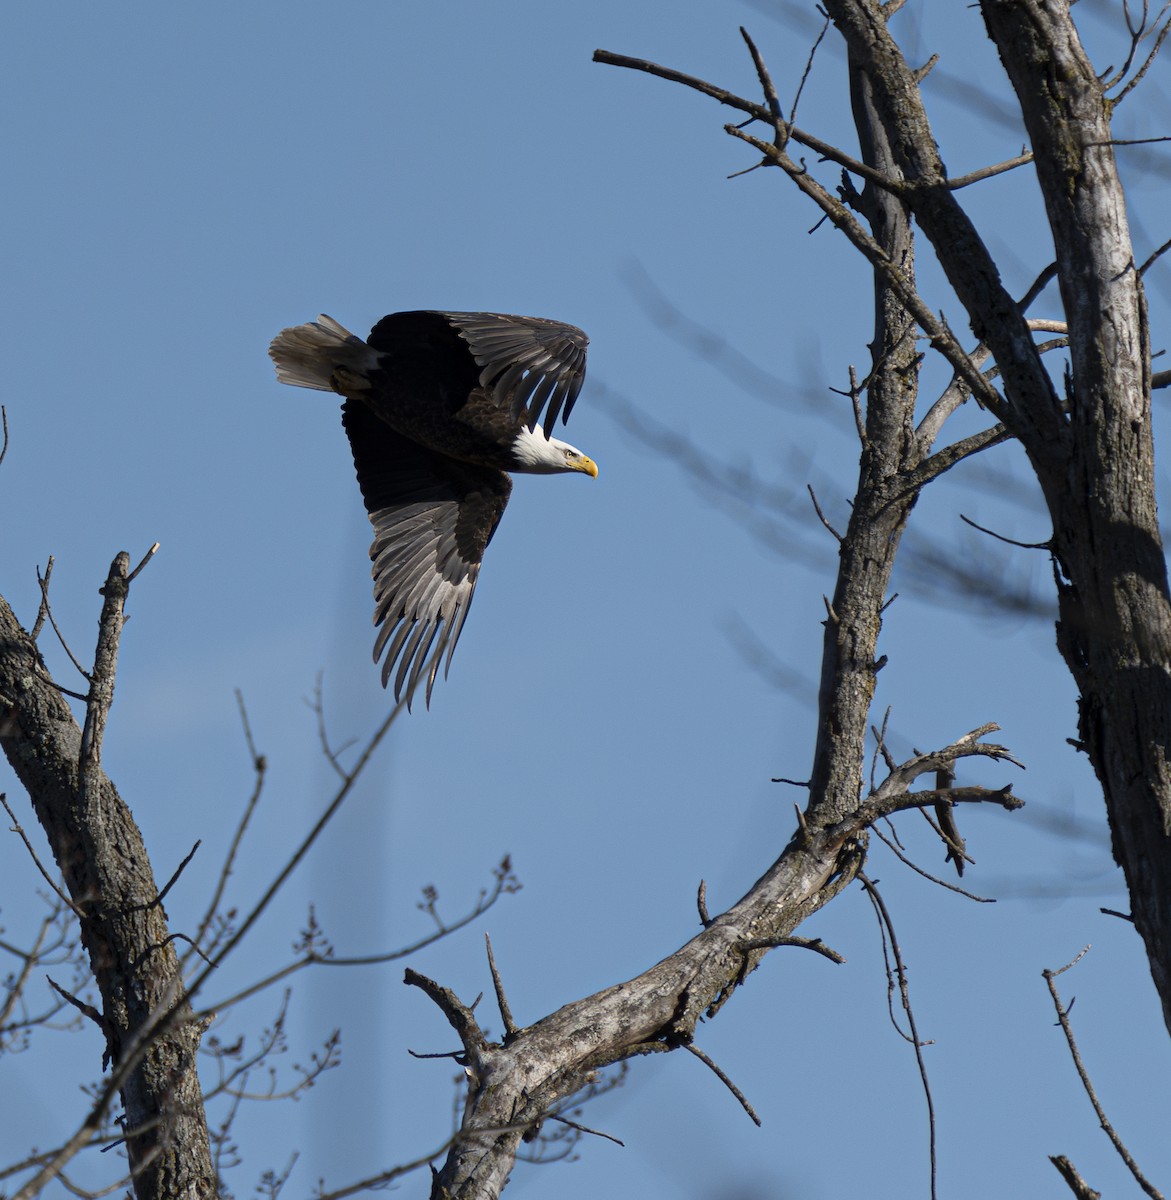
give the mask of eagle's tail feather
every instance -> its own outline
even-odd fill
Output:
[[[346,382],[352,383],[356,377],[364,382],[376,364],[376,351],[327,315],[320,315],[317,321],[283,329],[271,343],[268,353],[275,363],[277,379],[285,384],[347,394]]]

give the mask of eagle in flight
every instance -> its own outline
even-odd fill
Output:
[[[427,705],[446,650],[445,675],[472,601],[483,555],[503,514],[512,487],[509,472],[541,474],[576,471],[597,478],[597,464],[573,446],[550,436],[558,414],[566,421],[584,381],[587,337],[579,328],[548,319],[488,313],[413,311],[384,316],[364,342],[329,317],[283,330],[269,346],[279,382],[341,394],[343,422],[352,450],[358,481],[375,534],[371,549],[377,634],[373,651],[386,687],[393,673],[395,701],[405,693],[409,707],[419,680],[425,676]]]

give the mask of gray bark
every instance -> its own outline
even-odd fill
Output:
[[[1149,335],[1145,302],[1128,230],[1125,196],[1111,143],[1111,104],[1082,46],[1064,0],[987,0],[980,6],[1020,103],[1054,241],[1059,286],[1069,328],[1070,388],[1059,398],[1017,306],[1003,288],[994,262],[950,189],[913,73],[887,31],[880,8],[869,0],[832,0],[825,6],[874,86],[875,102],[908,186],[901,192],[939,258],[979,338],[991,348],[1004,383],[997,414],[1030,456],[1051,515],[1060,617],[1056,642],[1079,688],[1079,738],[1103,787],[1117,860],[1125,873],[1136,926],[1142,937],[1167,1026],[1171,1029],[1171,660],[1171,601],[1155,503]]]
[[[984,16],[1018,96],[1032,145],[1056,251],[1060,289],[1070,332],[1071,385],[1068,398],[1068,432],[1061,461],[1039,476],[1053,520],[1053,549],[1060,570],[1058,645],[1079,687],[1079,735],[1104,791],[1115,857],[1125,874],[1136,927],[1142,937],[1167,1026],[1171,1027],[1171,611],[1165,556],[1157,520],[1151,405],[1150,343],[1145,298],[1130,239],[1124,193],[1111,143],[1111,104],[1078,38],[1069,10],[1062,3],[985,3]]]
[[[83,943],[102,1000],[101,1019],[112,1080],[118,1081],[125,1117],[126,1141],[135,1194],[141,1200],[203,1200],[216,1192],[196,1058],[201,1033],[189,1019],[179,964],[141,833],[131,813],[100,765],[101,730],[112,696],[122,609],[128,584],[126,555],[118,556],[107,580],[99,646],[84,734],[47,672],[37,647],[5,601],[0,598],[0,745],[29,795],[77,913]],[[32,1181],[33,1195],[48,1180]],[[90,1119],[96,1130],[100,1113]]]

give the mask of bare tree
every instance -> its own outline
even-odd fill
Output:
[[[1153,375],[1143,276],[1167,245],[1140,264],[1132,246],[1110,122],[1115,109],[1140,84],[1169,29],[1167,15],[1127,14],[1132,49],[1120,70],[1103,76],[1089,63],[1065,0],[983,0],[981,8],[1031,139],[1026,153],[959,178],[948,175],[919,90],[932,64],[909,64],[888,26],[902,0],[824,0],[829,22],[846,47],[857,151],[844,151],[797,125],[754,42],[744,35],[761,94],[748,98],[666,66],[599,50],[595,61],[638,71],[697,91],[738,114],[724,129],[752,152],[748,167],[773,167],[867,260],[873,276],[874,328],[866,370],[847,381],[861,457],[849,520],[840,531],[817,509],[838,550],[837,576],[826,610],[816,741],[793,836],[776,861],[725,913],[710,914],[702,884],[697,899],[700,933],[642,973],[518,1027],[489,949],[489,968],[504,1034],[493,1041],[470,1003],[412,968],[405,979],[436,1003],[460,1040],[466,1091],[458,1132],[438,1153],[434,1197],[499,1196],[517,1159],[549,1122],[582,1133],[568,1107],[600,1088],[598,1071],[643,1055],[681,1050],[709,1064],[754,1118],[750,1104],[696,1043],[697,1023],[718,1014],[770,950],[794,946],[837,959],[833,949],[796,933],[805,920],[857,881],[890,929],[882,899],[863,869],[875,825],[909,809],[934,811],[947,855],[961,874],[967,855],[952,809],[968,802],[1020,807],[998,764],[1015,761],[989,725],[955,733],[949,744],[896,761],[872,712],[882,624],[901,541],[921,492],[952,467],[1011,439],[1022,445],[1048,507],[1059,646],[1080,692],[1080,740],[1106,796],[1114,847],[1169,1027],[1171,1009],[1171,602],[1155,505],[1151,393],[1169,377]],[[62,999],[102,1027],[110,1073],[73,1140],[27,1164],[20,1196],[34,1196],[102,1128],[116,1094],[122,1095],[130,1178],[139,1197],[210,1195],[220,1183],[225,1129],[210,1128],[194,1063],[207,1014],[197,1005],[211,965],[236,947],[342,801],[390,720],[349,768],[322,738],[341,781],[337,793],[257,907],[242,920],[223,920],[217,890],[190,955],[181,961],[138,828],[101,767],[102,735],[112,693],[125,597],[136,572],[120,554],[107,580],[98,651],[86,678],[80,727],[36,650],[49,602],[29,632],[0,601],[0,738],[47,834],[65,887],[43,926],[50,939],[66,911],[75,918],[101,1000],[90,1006],[62,987]],[[1008,169],[1035,171],[1054,240],[1027,292],[1013,296],[960,198],[963,190]],[[972,338],[959,334],[924,298],[917,285],[915,225],[922,231],[966,316]],[[311,921],[297,961],[249,990],[272,986],[300,967],[340,961]],[[946,363],[952,380],[924,402],[920,370],[928,353]],[[987,786],[953,787],[956,763],[987,759]],[[969,402],[988,415],[978,432],[952,436],[953,416]],[[1052,283],[1064,309],[1060,321],[1029,314]],[[512,885],[507,862],[471,918]],[[802,159],[804,150],[841,173],[835,189]],[[1075,1195],[1092,1194],[1066,1159],[1055,1164]],[[345,1189],[345,1194],[395,1179],[405,1166]],[[220,1074],[221,1092],[232,1096],[236,1065]],[[893,977],[906,998],[892,930]],[[1063,376],[1045,356],[1069,350]],[[46,952],[39,946],[21,952],[27,964]],[[252,746],[259,790],[264,761]],[[916,1054],[921,1043],[906,1005]]]
[[[960,461],[1012,437],[1024,446],[1050,508],[1061,648],[1081,692],[1081,739],[1106,792],[1115,846],[1165,1011],[1171,1013],[1167,983],[1168,745],[1168,590],[1154,501],[1150,350],[1141,274],[1130,240],[1109,121],[1115,105],[1139,83],[1167,31],[1165,18],[1133,25],[1131,54],[1120,72],[1099,79],[1082,49],[1067,4],[992,0],[981,6],[1014,88],[1033,144],[1028,153],[961,178],[949,177],[936,145],[918,87],[928,69],[908,64],[887,26],[901,4],[843,0],[825,6],[847,48],[858,151],[850,154],[801,129],[784,111],[766,64],[746,34],[762,93],[756,100],[660,65],[598,50],[595,61],[645,72],[698,91],[748,118],[724,127],[790,180],[870,263],[875,281],[875,331],[866,378],[850,384],[861,448],[859,479],[846,529],[839,534],[839,572],[826,617],[816,745],[799,827],[781,857],[735,906],[712,919],[700,897],[701,934],[638,978],[572,1003],[524,1030],[513,1026],[497,979],[507,1033],[502,1043],[488,1042],[471,1013],[452,993],[416,975],[462,1039],[470,1081],[461,1136],[436,1179],[434,1196],[494,1196],[504,1185],[520,1140],[600,1067],[632,1056],[694,1045],[696,1022],[717,1013],[769,948],[794,944],[795,927],[860,875],[873,822],[902,809],[932,804],[945,818],[940,833],[958,866],[965,850],[950,818],[950,805],[967,800],[1016,805],[1009,787],[950,789],[951,767],[963,756],[1009,757],[1002,748],[982,740],[993,728],[976,729],[939,750],[898,764],[884,750],[886,777],[865,786],[865,748],[876,675],[883,665],[877,646],[893,563],[911,510],[923,489]],[[957,193],[997,173],[1028,166],[1037,172],[1054,238],[1055,262],[1037,263],[1037,281],[1024,296],[1012,297]],[[916,287],[912,216],[940,261],[977,341],[968,348]],[[952,368],[953,380],[916,418],[921,339]],[[991,415],[985,429],[948,443],[943,435],[950,417],[970,398]],[[836,195],[791,151],[794,143],[843,168]],[[1054,279],[1066,314],[1061,322],[1029,318],[1030,306]],[[1070,362],[1063,384],[1056,381],[1043,356],[1068,342]],[[933,772],[936,787],[912,793],[912,782]]]

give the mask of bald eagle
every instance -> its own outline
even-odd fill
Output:
[[[550,435],[558,414],[566,421],[584,381],[587,337],[579,328],[547,319],[488,313],[413,311],[384,316],[364,342],[329,317],[283,330],[269,346],[279,382],[342,394],[342,416],[374,537],[370,552],[374,585],[375,663],[381,659],[383,687],[393,675],[396,702],[406,693],[408,708],[419,681],[425,674],[428,706],[443,653],[445,676],[473,597],[483,556],[504,511],[512,486],[508,472],[599,474],[596,464],[578,449]]]

